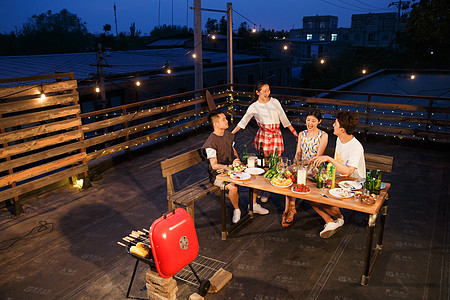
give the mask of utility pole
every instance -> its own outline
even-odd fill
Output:
[[[118,35],[117,23],[116,10],[116,6],[114,1],[114,10],[115,24],[116,34],[116,38]]]
[[[101,96],[101,103],[102,109],[105,109],[106,107],[106,96],[104,80],[103,69],[103,57],[102,44],[98,42],[98,46],[99,64],[98,63],[99,71],[100,88]]]
[[[395,28],[395,33],[396,35],[394,41],[394,49],[398,48],[397,40],[397,36],[400,28],[400,20],[401,14],[402,4],[402,0],[398,0],[400,1],[392,2],[387,6],[389,7],[393,5],[398,7],[397,16],[397,18]],[[410,1],[403,1],[403,6],[404,4],[406,8],[409,5]]]
[[[227,58],[228,82],[230,85],[230,89],[233,90],[233,60],[232,39],[232,3],[228,1],[227,6]]]
[[[195,75],[195,90],[203,89],[203,76],[202,59],[203,61],[202,54],[202,46],[201,13],[201,0],[194,0],[194,53],[196,54],[196,58],[194,63]]]

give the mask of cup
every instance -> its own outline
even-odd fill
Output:
[[[256,166],[257,157],[256,154],[251,153],[250,155],[249,153],[248,164],[248,168],[255,168]]]
[[[300,166],[298,167],[297,176],[297,183],[300,184],[304,184],[305,186],[306,182],[307,172],[305,167]]]

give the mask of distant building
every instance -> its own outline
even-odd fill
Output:
[[[367,14],[352,14],[351,31],[351,42],[353,46],[372,47],[391,47],[393,44],[396,36],[397,14],[395,13],[371,13]]]

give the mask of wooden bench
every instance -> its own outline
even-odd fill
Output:
[[[393,157],[389,156],[381,155],[376,154],[364,153],[366,166],[366,169],[379,170],[383,172],[388,172],[389,174],[392,170],[393,161]],[[335,148],[326,148],[324,152],[324,155],[328,155],[329,156],[334,157]]]
[[[167,179],[167,191],[168,209],[171,210],[180,205],[185,206],[187,211],[191,216],[194,221],[194,203],[198,200],[212,193],[218,192],[220,188],[210,183],[209,178],[206,173],[206,177],[178,191],[175,191],[173,182],[172,175],[203,162],[207,158],[202,154],[201,149],[197,149],[165,160],[161,162],[162,175]]]

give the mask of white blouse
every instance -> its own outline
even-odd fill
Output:
[[[275,98],[271,97],[268,103],[261,103],[257,101],[251,104],[248,108],[245,114],[241,120],[238,124],[240,128],[244,129],[253,116],[257,122],[263,124],[279,124],[281,120],[281,122],[284,127],[289,127],[291,124],[286,115],[279,101]]]

